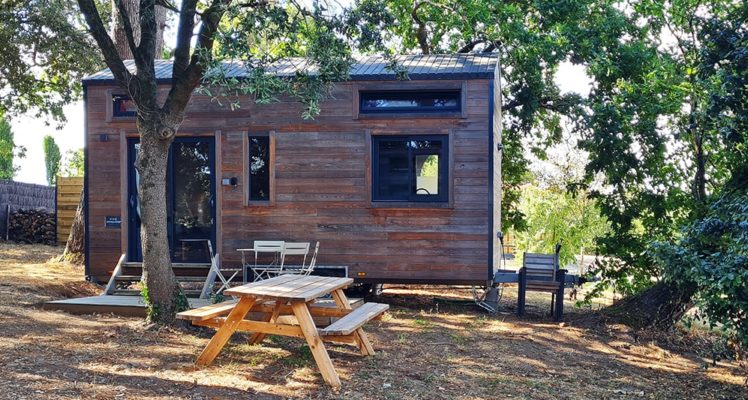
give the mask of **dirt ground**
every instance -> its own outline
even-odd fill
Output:
[[[547,315],[549,299],[542,296],[529,299],[529,316],[519,319],[513,315],[514,293],[507,289],[501,304],[506,313],[491,317],[470,304],[468,290],[388,288],[380,300],[393,306],[386,316],[365,326],[378,354],[364,359],[350,346],[329,346],[331,357],[344,383],[339,391],[333,391],[323,384],[307,346],[299,339],[271,338],[257,346],[246,345],[246,336],[237,334],[211,367],[193,368],[193,362],[211,335],[211,330],[180,329],[153,329],[138,319],[103,315],[77,316],[41,310],[40,305],[45,300],[99,293],[100,287],[82,281],[83,270],[51,261],[62,249],[53,247],[0,244],[0,398],[129,399],[300,398],[323,399],[653,399],[748,399],[744,373],[735,362],[719,361],[713,367],[706,340],[680,331],[665,337],[632,332],[624,328],[595,322],[595,312],[574,309],[569,302],[564,324],[552,323]]]

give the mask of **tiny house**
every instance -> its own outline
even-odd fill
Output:
[[[268,105],[254,104],[250,98],[242,99],[242,108],[233,110],[204,95],[194,94],[170,152],[167,178],[169,239],[175,263],[204,263],[206,254],[192,244],[209,240],[224,265],[236,266],[242,262],[238,248],[251,247],[253,240],[320,241],[319,265],[347,266],[348,275],[362,283],[488,284],[498,264],[495,254],[500,220],[500,102],[495,55],[401,55],[398,62],[408,69],[409,80],[398,80],[381,57],[363,57],[352,68],[349,81],[339,82],[315,119],[302,119],[302,105],[287,99]],[[140,259],[137,177],[133,164],[139,148],[133,104],[106,69],[84,79],[86,164],[85,184],[86,246],[86,274],[89,280],[106,283],[122,253],[130,262]],[[170,82],[171,61],[157,61],[156,73],[164,94]],[[279,64],[277,73],[291,76],[299,60],[287,60]],[[247,70],[233,67],[228,74],[241,80]]]

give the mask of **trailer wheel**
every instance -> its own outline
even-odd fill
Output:
[[[364,297],[369,295],[371,290],[371,284],[355,283],[344,290],[346,294],[350,297]]]
[[[377,297],[381,295],[383,291],[383,284],[361,283],[363,284],[355,284],[350,287],[346,289],[346,293],[350,296],[357,297]]]

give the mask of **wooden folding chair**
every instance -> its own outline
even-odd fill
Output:
[[[523,266],[519,272],[519,282],[518,305],[517,311],[520,316],[524,314],[526,291],[533,291],[552,293],[551,310],[554,320],[560,321],[563,314],[564,287],[566,270],[559,269],[559,254],[560,246],[557,246],[556,253],[552,254],[524,253],[523,260]]]

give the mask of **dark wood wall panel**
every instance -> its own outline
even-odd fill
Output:
[[[243,108],[232,112],[203,96],[194,97],[179,134],[211,134],[220,129],[221,153],[217,158],[221,164],[222,178],[238,177],[239,187],[216,187],[221,191],[222,261],[231,265],[240,263],[240,254],[234,249],[251,246],[254,240],[321,241],[318,264],[348,265],[351,277],[365,271],[367,279],[430,282],[480,282],[486,279],[488,265],[488,124],[488,80],[466,81],[468,98],[465,118],[356,118],[353,101],[357,83],[338,84],[333,98],[323,104],[322,113],[313,120],[301,119],[301,105],[288,102],[260,106],[244,101]],[[367,168],[370,148],[366,134],[429,134],[450,134],[451,148],[453,205],[449,208],[372,208]],[[121,210],[120,165],[125,154],[120,144],[119,132],[135,133],[134,121],[105,122],[108,87],[88,87],[88,140],[90,163],[91,273],[104,279],[113,268],[125,245],[118,230],[106,230],[103,222],[106,215],[127,215]],[[248,133],[266,134],[272,131],[275,138],[275,202],[271,205],[247,205],[244,194],[246,189],[244,136]],[[109,133],[109,142],[99,142],[100,133]]]
[[[120,122],[110,123],[106,121],[109,91],[105,88],[96,87],[87,91],[86,107],[86,120],[87,124],[86,141],[88,160],[88,197],[89,257],[90,273],[98,279],[106,279],[114,268],[121,254],[121,231],[117,229],[106,229],[104,219],[108,216],[121,216],[124,220],[125,216],[121,211],[120,166],[120,136],[125,124],[129,129],[134,130],[133,122]],[[102,142],[101,135],[106,135],[106,139]]]

